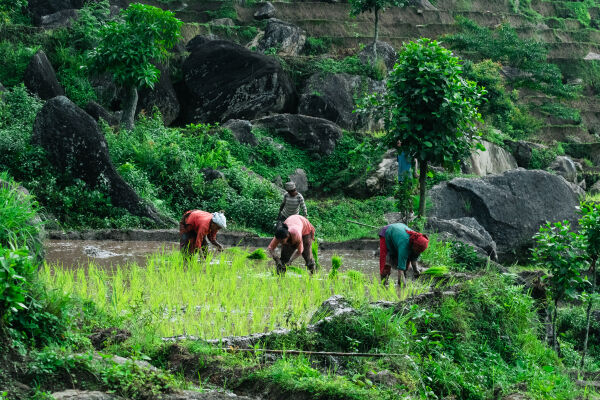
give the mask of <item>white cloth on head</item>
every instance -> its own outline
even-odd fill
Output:
[[[226,228],[226,218],[224,214],[219,212],[215,212],[211,214],[213,215],[212,219],[213,224],[214,223],[223,229]]]

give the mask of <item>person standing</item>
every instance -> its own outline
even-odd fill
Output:
[[[312,244],[315,238],[315,229],[309,221],[305,217],[298,215],[292,215],[286,219],[283,223],[279,222],[276,229],[275,236],[267,248],[268,252],[274,260],[276,264],[278,274],[284,274],[286,271],[286,265],[290,264],[302,254],[307,267],[311,274],[315,272],[316,264],[312,256]],[[277,256],[275,251],[279,244],[281,244],[281,257]]]
[[[385,226],[379,231],[380,243],[380,275],[383,283],[387,283],[390,275],[392,267],[398,270],[398,284],[406,285],[405,271],[411,266],[416,273],[416,261],[422,252],[427,249],[429,240],[427,235],[414,231],[404,224],[400,223],[396,223]]]
[[[297,191],[296,186],[294,182],[290,181],[285,184],[285,189],[287,192],[283,197],[278,216],[278,221],[284,221],[290,216],[299,214],[301,208],[306,218],[308,218],[307,210],[303,196]]]
[[[199,210],[191,210],[184,213],[179,225],[180,235],[180,248],[181,252],[187,255],[191,255],[197,253],[200,249],[204,257],[208,250],[208,240],[220,250],[223,250],[223,246],[216,239],[217,232],[221,229],[226,228],[226,218],[222,212],[217,212],[211,213]]]

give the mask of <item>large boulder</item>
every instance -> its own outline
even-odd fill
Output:
[[[409,5],[412,6],[416,7],[420,9],[429,10],[437,10],[437,8],[428,0],[409,0]]]
[[[359,76],[346,74],[329,74],[315,73],[307,81],[299,101],[299,113],[327,119],[346,129],[355,130],[383,130],[383,123],[381,119],[371,114],[352,112],[356,109],[355,98],[360,97],[366,92],[381,95],[385,94],[385,82]]]
[[[518,168],[517,162],[511,153],[510,153],[501,147],[489,142],[483,141],[482,143],[486,149],[485,151],[475,150],[462,168],[463,172],[467,174],[473,174],[483,176],[502,173],[506,171]]]
[[[553,163],[549,166],[549,170],[553,171],[557,174],[564,177],[568,182],[577,183],[577,169],[575,164],[571,158],[566,156],[557,156]]]
[[[276,10],[272,3],[267,1],[267,2],[257,4],[256,10],[253,15],[255,19],[260,20],[272,18],[275,14]]]
[[[84,109],[86,113],[93,117],[98,123],[102,119],[111,126],[115,126],[119,125],[120,121],[120,116],[107,110],[95,101],[89,101],[86,105]]]
[[[478,223],[476,219],[470,217],[466,217],[448,220],[431,217],[426,222],[425,228],[430,231],[439,233],[439,238],[443,240],[449,240],[458,241],[470,245],[480,254],[491,258],[497,260],[497,253],[496,244],[489,233]]]
[[[516,161],[518,166],[524,168],[528,168],[531,161],[534,149],[537,150],[546,149],[543,145],[530,142],[522,141],[515,142],[511,141],[505,141],[505,143],[510,149]]]
[[[78,11],[74,9],[67,9],[56,12],[52,14],[42,16],[40,20],[40,26],[47,29],[53,29],[61,27],[70,27],[73,21],[77,20],[79,16]]]
[[[305,150],[317,156],[324,155],[328,155],[332,153],[338,140],[342,138],[342,131],[340,127],[328,120],[303,115],[293,114],[278,114],[257,119],[252,121],[253,126],[262,128],[269,132],[282,136],[286,140],[291,143],[301,147]]]
[[[251,122],[246,120],[232,119],[223,124],[222,127],[230,130],[235,138],[239,143],[246,144],[252,146],[256,146],[259,144],[257,138],[252,132],[253,127]]]
[[[598,194],[600,193],[600,180],[599,180],[592,185],[589,190],[589,193],[593,195]]]
[[[32,58],[25,71],[24,78],[24,84],[29,90],[31,92],[38,95],[41,99],[46,100],[60,95],[64,95],[64,91],[58,81],[54,70],[51,64],[43,50],[39,50]]]
[[[397,53],[393,46],[386,42],[377,41],[376,46],[377,59],[383,60],[387,70],[390,71],[392,70],[397,60]],[[374,54],[373,44],[372,42],[365,47],[359,52],[358,56],[360,60],[363,64],[373,64],[375,59]]]
[[[304,193],[308,191],[309,186],[308,185],[308,179],[306,173],[303,169],[298,168],[294,172],[294,173],[289,175],[288,177],[289,181],[295,182],[297,190],[301,193]]]
[[[170,226],[173,221],[160,215],[154,208],[146,204],[120,176],[111,162],[106,141],[95,120],[67,98],[63,96],[58,96],[46,102],[36,117],[32,138],[32,142],[43,147],[51,164],[55,166],[59,172],[68,174],[74,178],[80,178],[93,188],[101,183],[107,185],[113,205],[124,208],[135,215],[148,218],[160,226]]]
[[[214,40],[195,47],[183,65],[183,74],[187,93],[181,93],[180,101],[185,107],[183,122],[222,122],[231,119],[252,119],[273,113],[294,111],[296,103],[296,94],[292,81],[275,58],[256,53],[234,43],[220,40]]]
[[[40,24],[43,16],[53,14],[65,10],[82,8],[86,2],[91,0],[28,0],[28,8],[29,12],[33,18],[34,23],[38,25]],[[90,1],[94,2],[97,0],[92,0]]]
[[[179,115],[181,108],[172,83],[170,78],[169,69],[161,63],[156,66],[160,71],[160,76],[159,80],[155,85],[153,89],[147,88],[139,90],[139,100],[137,106],[137,111],[145,110],[147,113],[151,113],[155,106],[162,115],[165,125],[169,125],[176,120]]]
[[[304,46],[306,39],[306,32],[297,26],[274,18],[268,20],[268,22],[264,34],[258,43],[257,51],[264,52],[270,49],[276,49],[278,54],[286,56],[296,56],[300,54]]]
[[[437,185],[429,192],[433,204],[429,216],[448,220],[466,217],[472,217],[489,232],[497,245],[498,256],[501,261],[513,261],[527,258],[530,247],[534,244],[533,236],[546,221],[552,222],[566,220],[576,223],[577,218],[578,195],[564,178],[544,171],[517,169],[502,174],[473,179],[457,178]]]
[[[392,187],[398,183],[398,168],[397,151],[392,149],[387,151],[384,155],[382,160],[378,165],[375,171],[367,178],[365,182],[367,193],[372,195],[377,193],[384,192],[386,188]]]

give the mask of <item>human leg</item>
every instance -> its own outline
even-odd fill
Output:
[[[302,236],[303,244],[303,250],[302,255],[305,261],[307,268],[312,275],[316,270],[316,263],[312,255],[312,248],[313,238],[312,234]]]
[[[386,238],[380,237],[380,275],[382,283],[387,284],[388,279],[391,272],[391,266],[386,263],[387,253],[387,249],[385,239]]]

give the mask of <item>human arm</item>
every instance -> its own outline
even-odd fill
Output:
[[[280,206],[279,213],[278,211],[278,216],[280,216],[282,211],[284,208],[286,201],[287,194],[284,194],[282,202]]]
[[[216,231],[211,231],[207,236],[208,240],[220,251],[224,250],[223,249],[223,245],[217,241],[216,237],[217,233]]]
[[[276,255],[276,251],[275,251],[280,242],[277,238],[273,238],[267,248],[267,252],[277,263],[279,259],[280,258]]]
[[[307,208],[303,197],[301,194],[297,194],[300,196],[300,206],[304,212],[305,217],[308,218]]]

